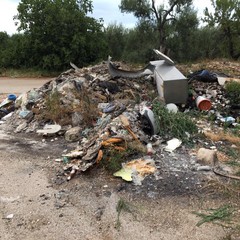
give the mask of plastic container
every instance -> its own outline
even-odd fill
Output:
[[[148,155],[152,155],[153,154],[153,150],[152,145],[153,144],[149,143],[147,145],[147,153]]]
[[[8,95],[8,100],[15,101],[17,97],[15,96],[17,95],[11,94]]]
[[[196,99],[196,103],[197,107],[201,110],[210,110],[212,106],[212,105],[209,99],[206,98],[201,96],[198,96]]]

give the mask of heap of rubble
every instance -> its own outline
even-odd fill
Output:
[[[152,141],[154,132],[148,118],[147,120],[140,114],[145,107],[150,107],[153,99],[158,97],[154,80],[149,77],[145,77],[129,79],[120,77],[115,79],[110,76],[106,62],[90,67],[80,69],[72,64],[73,68],[61,74],[55,79],[45,84],[41,87],[27,92],[18,97],[15,102],[15,110],[7,119],[7,130],[12,130],[16,133],[22,132],[27,133],[38,133],[44,135],[64,135],[66,141],[73,142],[77,142],[76,149],[68,153],[64,153],[61,160],[65,163],[64,168],[68,175],[69,180],[77,171],[85,171],[94,164],[100,162],[109,150],[120,152],[126,151],[130,147],[135,150],[135,158],[132,163],[139,165],[134,166],[135,177],[137,182],[146,175],[157,172],[157,168],[151,158],[152,152],[148,143]],[[212,83],[198,82],[193,82],[191,87],[195,89],[198,94],[203,95],[210,99],[213,107],[210,113],[218,114],[224,113],[224,108],[230,107],[229,102],[225,97],[224,88],[216,82]],[[159,145],[161,142],[159,137],[155,137],[155,145]],[[192,163],[188,163],[184,168],[191,168]],[[124,174],[129,174],[129,173],[126,167]],[[132,169],[130,175],[133,175]],[[221,113],[219,105],[221,106]]]

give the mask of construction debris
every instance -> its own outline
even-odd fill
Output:
[[[176,148],[180,147],[180,146],[182,143],[182,141],[176,138],[174,138],[168,141],[167,142],[167,147],[166,145],[165,150],[169,152],[173,152]]]
[[[176,104],[186,103],[188,95],[188,89],[187,78],[174,66],[174,62],[164,54],[155,49],[154,51],[161,60],[156,61],[152,61],[144,68],[140,70],[136,71],[128,71],[116,68],[111,61],[111,57],[108,58],[108,65],[109,71],[112,77],[138,78],[148,76],[153,76],[157,86],[157,90],[160,98],[163,102],[168,103],[178,103]]]
[[[12,94],[9,94],[7,98],[2,101],[2,103],[0,103],[0,119],[2,119],[2,118],[15,110],[15,105],[16,95]]]
[[[73,68],[61,74],[55,79],[45,84],[38,89],[33,89],[14,100],[8,98],[8,104],[14,104],[14,110],[6,120],[6,129],[11,129],[15,132],[36,133],[47,138],[62,136],[68,142],[76,142],[76,146],[73,150],[63,153],[60,160],[64,166],[64,173],[69,181],[77,173],[83,172],[106,161],[111,162],[116,154],[127,153],[120,168],[115,171],[114,176],[119,176],[128,181],[132,181],[137,185],[141,184],[145,177],[158,172],[154,161],[164,161],[164,156],[168,155],[174,156],[173,151],[182,147],[183,139],[177,138],[172,139],[167,136],[158,136],[160,126],[156,124],[159,116],[154,116],[153,107],[153,101],[162,102],[171,115],[180,113],[184,114],[192,110],[205,110],[207,115],[216,117],[214,124],[218,127],[228,123],[233,127],[239,126],[239,110],[232,110],[230,102],[227,98],[224,87],[214,80],[209,82],[205,81],[207,75],[211,74],[205,71],[200,74],[205,80],[201,81],[192,75],[189,85],[186,77],[176,68],[171,60],[164,56],[164,60],[151,62],[147,67],[139,71],[126,71],[119,68],[109,60],[105,63],[86,68],[79,68],[71,63]],[[210,150],[214,160],[200,157],[200,150],[193,162],[185,159],[181,171],[188,169],[200,171],[210,171],[215,160],[215,150]],[[198,122],[199,132],[203,132],[209,139],[230,140],[225,136],[215,135],[207,129],[206,122]],[[231,137],[231,143],[239,144],[239,137]],[[193,141],[187,129],[184,133],[189,141]],[[6,107],[6,102],[2,102],[1,107]],[[164,74],[168,69],[172,74]],[[208,166],[200,166],[198,160],[203,164]],[[180,128],[185,122],[180,122]],[[167,146],[163,145],[167,141]]]

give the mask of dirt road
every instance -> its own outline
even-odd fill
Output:
[[[10,93],[18,95],[25,92],[30,90],[34,88],[37,88],[41,86],[45,83],[51,80],[53,78],[14,78],[0,77],[0,101],[7,97],[5,96]]]

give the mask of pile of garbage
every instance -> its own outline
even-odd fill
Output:
[[[61,157],[66,164],[64,168],[69,173],[68,180],[78,171],[85,171],[94,164],[101,161],[104,156],[104,149],[112,149],[116,151],[126,151],[131,142],[137,142],[137,148],[146,151],[144,144],[148,143],[150,136],[146,134],[146,131],[155,132],[153,120],[144,115],[146,108],[148,112],[152,112],[148,107],[148,102],[151,98],[149,94],[152,88],[152,93],[154,96],[154,86],[153,82],[142,79],[132,79],[131,81],[122,78],[112,79],[108,72],[108,67],[106,63],[104,63],[91,67],[79,69],[71,69],[63,73],[55,79],[45,84],[41,88],[31,90],[14,99],[14,110],[1,119],[6,123],[8,131],[13,129],[15,133],[36,133],[46,136],[56,136],[63,135],[68,142],[77,142],[77,148]],[[145,171],[141,171],[141,177],[148,173],[149,163],[152,167],[153,163],[148,159],[144,165],[142,160],[140,165],[144,166]],[[146,120],[151,126],[145,128]]]
[[[113,174],[121,177],[127,181],[132,181],[140,185],[144,177],[150,174],[154,174],[158,171],[153,159],[152,141],[159,141],[158,130],[155,123],[155,117],[151,109],[153,99],[162,100],[167,93],[161,97],[161,92],[157,92],[156,85],[160,87],[161,76],[155,76],[162,63],[164,68],[177,72],[171,61],[168,66],[163,62],[155,62],[145,70],[131,73],[134,78],[122,77],[121,63],[113,67],[105,62],[98,65],[80,69],[73,64],[71,69],[61,74],[55,79],[46,83],[42,87],[28,91],[17,98],[11,95],[1,104],[1,122],[5,121],[8,129],[13,129],[15,133],[36,133],[46,136],[63,136],[67,142],[77,142],[76,149],[62,155],[60,161],[64,162],[64,170],[69,181],[77,172],[85,171],[94,165],[106,159],[109,151],[118,153],[125,152],[130,149],[134,151],[134,156],[122,165],[122,169]],[[214,78],[209,81],[198,80],[197,75],[191,75],[189,84],[194,91],[188,97],[185,102],[180,103],[176,102],[167,104],[169,111],[176,112],[180,110],[186,111],[192,108],[208,111],[215,114],[224,121],[224,117],[219,110],[221,105],[221,111],[230,106],[228,100],[224,97],[223,88]],[[181,145],[181,140],[173,139],[167,143],[166,149],[171,152]],[[184,95],[179,94],[180,98],[184,99],[186,91],[185,87],[187,79],[180,74],[184,85],[177,85],[183,89]],[[239,110],[231,121],[236,124],[239,117]],[[116,69],[120,69],[116,75]],[[130,74],[124,71],[124,75]],[[170,82],[171,78],[166,80]]]
[[[189,83],[189,88],[191,89],[190,96],[193,99],[195,99],[197,107],[202,110],[207,110],[209,115],[215,116],[216,124],[217,122],[219,126],[226,123],[233,126],[237,126],[239,121],[240,111],[240,103],[233,104],[229,98],[228,94],[226,93],[226,89],[225,85],[230,83],[234,80],[236,84],[240,84],[239,79],[231,78],[227,75],[220,73],[211,72],[207,70],[200,70],[188,75]],[[195,106],[193,100],[191,105],[190,102],[190,107],[194,108]],[[239,83],[236,82],[239,81]]]

